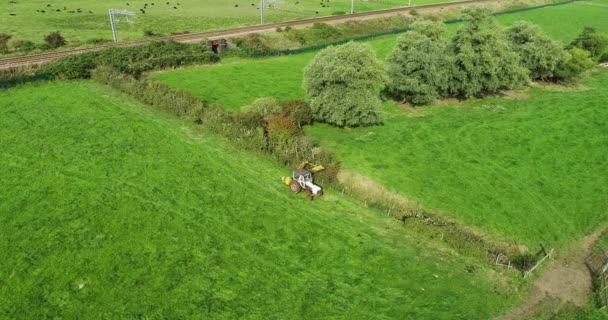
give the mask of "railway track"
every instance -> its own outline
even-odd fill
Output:
[[[206,38],[228,38],[256,32],[272,31],[279,27],[302,27],[318,23],[336,23],[345,22],[351,20],[360,20],[406,13],[413,9],[420,10],[439,9],[462,6],[479,3],[499,2],[507,0],[468,0],[464,1],[451,2],[417,6],[413,7],[405,7],[383,10],[360,13],[356,13],[351,15],[331,16],[260,25],[241,27],[224,30],[181,34],[145,40],[132,41],[115,44],[53,52],[25,56],[6,58],[0,59],[0,70],[29,65],[38,65],[50,62],[66,56],[98,51],[115,47],[129,47],[149,44],[151,41],[168,40],[172,40],[186,43],[199,41]]]

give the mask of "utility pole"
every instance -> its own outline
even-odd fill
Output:
[[[354,13],[355,0],[351,0],[351,14],[355,14]]]
[[[265,0],[260,0],[260,7],[261,19],[261,23],[259,24],[263,25],[264,23],[264,18],[265,4]]]
[[[118,42],[117,25],[115,17],[116,14],[119,14],[129,16],[135,16],[135,13],[130,11],[124,10],[109,9],[109,13],[111,26],[113,35],[114,42],[116,43]]]
[[[412,0],[409,0],[408,3],[408,7],[411,7],[412,5]]]

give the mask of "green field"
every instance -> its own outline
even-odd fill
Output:
[[[2,92],[0,96],[0,253],[0,317],[11,319],[81,318],[101,319],[487,319],[509,308],[517,299],[506,279],[473,259],[464,258],[408,232],[401,223],[332,192],[312,203],[291,194],[279,179],[288,172],[267,159],[239,151],[217,137],[185,126],[173,117],[155,111],[107,88],[88,81],[34,83]]]
[[[344,168],[360,171],[395,191],[419,201],[424,206],[438,210],[494,233],[532,245],[537,245],[539,241],[553,245],[561,245],[584,234],[605,221],[608,215],[606,160],[605,152],[608,148],[606,123],[597,120],[607,117],[604,106],[608,100],[605,88],[608,84],[608,75],[603,72],[584,83],[590,90],[573,92],[535,89],[520,94],[526,97],[521,100],[491,98],[437,109],[408,112],[387,103],[387,119],[385,126],[350,130],[341,130],[318,125],[306,130],[341,158]],[[211,103],[235,110],[259,97],[302,98],[302,69],[315,54],[257,60],[233,59],[216,66],[191,68],[153,75],[158,79],[176,87],[188,90]],[[603,32],[608,32],[607,8],[579,3],[500,16],[499,20],[504,26],[518,20],[528,20],[540,25],[555,39],[567,43],[586,26],[592,26]],[[394,44],[395,36],[370,42],[381,56],[385,58]]]
[[[490,98],[472,102],[432,108],[428,110],[405,111],[389,103],[385,109],[387,120],[384,126],[367,128],[340,130],[324,125],[316,125],[306,130],[310,135],[322,141],[322,145],[336,152],[345,169],[358,171],[372,177],[391,189],[409,197],[430,208],[449,213],[467,224],[478,226],[497,234],[533,245],[539,242],[554,245],[564,244],[592,231],[608,221],[608,172],[604,169],[608,163],[608,126],[602,119],[608,118],[608,111],[604,107],[608,101],[608,72],[605,71],[584,82],[585,89],[576,92],[536,89],[524,91],[514,98]]]
[[[215,104],[231,110],[236,110],[260,97],[291,98],[301,98],[305,95],[302,87],[303,69],[316,53],[262,59],[238,59],[230,58],[217,65],[190,68],[169,72],[157,73],[152,76],[176,88],[183,88],[211,104]],[[608,32],[607,8],[576,3],[560,6],[534,10],[515,14],[502,15],[497,18],[502,25],[508,25],[519,20],[526,20],[539,24],[552,37],[564,43],[570,42],[586,26],[592,26],[603,32]],[[377,50],[379,58],[386,58],[395,45],[397,37],[393,36],[368,42]],[[454,32],[459,25],[449,25],[450,32]],[[561,21],[557,25],[554,21]]]
[[[173,32],[196,32],[240,26],[258,24],[260,20],[259,0],[207,0],[203,1],[191,0],[149,1],[111,0],[103,1],[81,0],[64,1],[52,0],[19,0],[13,1],[5,0],[0,11],[0,32],[9,33],[20,39],[30,40],[40,44],[43,35],[53,31],[59,31],[65,35],[70,45],[78,45],[94,39],[113,40],[108,15],[109,8],[132,10],[138,14],[135,18],[121,18],[119,24],[119,35],[121,40],[142,39],[146,30],[159,34],[169,34]],[[266,11],[266,23],[330,15],[342,12],[350,12],[351,0],[332,0],[323,7],[318,0],[286,0],[275,2],[275,9]],[[407,5],[409,0],[356,1],[357,12],[385,9]],[[451,1],[433,0],[413,0],[413,5],[418,5]],[[145,14],[140,12],[146,2]]]

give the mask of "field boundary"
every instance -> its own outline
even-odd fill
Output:
[[[279,50],[274,50],[266,52],[254,52],[249,55],[253,58],[291,55],[312,52],[321,50],[330,46],[341,45],[353,41],[361,42],[362,41],[366,41],[377,38],[405,33],[411,31],[411,27],[394,30],[356,37],[335,41],[330,43],[295,49]],[[568,0],[562,2],[545,4],[537,6],[515,9],[492,13],[493,16],[500,16],[541,9],[549,7],[555,7],[573,3],[579,0]],[[443,22],[447,25],[461,23],[465,20],[461,19],[450,19]]]

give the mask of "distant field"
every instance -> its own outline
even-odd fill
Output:
[[[90,82],[54,82],[32,84],[2,92],[0,96],[0,279],[0,313],[6,319],[86,318],[105,319],[488,319],[504,311],[518,300],[506,280],[472,259],[457,256],[409,233],[402,224],[333,192],[313,202],[291,194],[279,179],[288,172],[269,160],[237,150],[216,137],[190,129],[172,117],[151,110],[109,89]]]
[[[348,130],[341,130],[318,125],[308,129],[308,133],[321,140],[323,145],[336,152],[346,168],[366,174],[394,190],[419,201],[424,205],[442,211],[490,231],[533,245],[539,242],[559,245],[585,234],[608,218],[606,159],[608,127],[599,120],[608,117],[603,106],[608,102],[605,88],[608,84],[608,76],[605,72],[595,76],[584,85],[593,90],[582,92],[558,92],[536,89],[524,94],[525,100],[489,99],[468,103],[461,108],[422,108],[419,114],[406,112],[388,103],[386,111],[388,119],[385,126]],[[272,96],[279,98],[303,98],[302,69],[315,54],[308,54],[259,60],[234,59],[217,66],[192,68],[153,75],[158,79],[176,87],[183,88],[208,101],[235,110],[259,97]],[[587,25],[608,33],[607,8],[576,3],[562,6],[500,16],[499,20],[504,26],[521,19],[540,24],[553,38],[567,43]],[[395,36],[370,42],[381,57],[386,57],[394,45]]]
[[[232,110],[238,109],[250,103],[257,98],[268,96],[278,98],[301,98],[305,95],[302,86],[303,69],[314,56],[314,53],[264,59],[227,59],[221,64],[210,66],[188,68],[171,72],[153,74],[155,78],[175,87],[187,90],[212,104],[216,104]],[[608,32],[608,8],[575,3],[566,5],[535,10],[513,14],[498,16],[500,24],[507,25],[519,20],[526,20],[539,24],[552,37],[564,43],[570,42],[586,26],[592,26],[603,32]],[[385,59],[394,47],[397,37],[393,36],[368,42],[374,47],[381,58]],[[454,32],[459,25],[450,25],[450,31]]]
[[[206,0],[202,1],[192,0],[149,1],[111,0],[104,1],[82,0],[63,1],[55,0],[17,0],[13,1],[5,0],[0,9],[0,32],[9,33],[21,39],[42,42],[42,36],[53,31],[61,31],[73,46],[94,39],[112,40],[108,14],[110,8],[131,10],[137,13],[136,18],[121,18],[119,25],[119,35],[122,40],[142,39],[146,30],[156,33],[168,34],[172,32],[194,32],[248,25],[258,24],[260,20],[259,8],[260,0]],[[275,9],[268,9],[265,20],[269,23],[295,19],[308,18],[350,12],[351,0],[333,0],[325,2],[321,0],[286,0],[270,2]],[[360,12],[406,6],[409,0],[394,0],[368,1],[356,0],[356,11]],[[418,5],[450,1],[436,0],[413,0],[413,5]],[[140,10],[147,3],[144,15]]]

